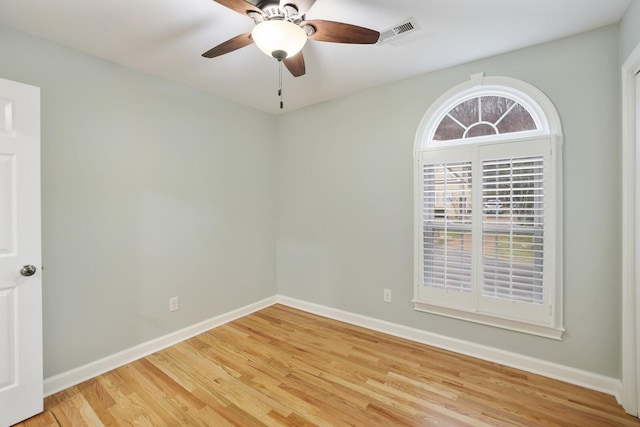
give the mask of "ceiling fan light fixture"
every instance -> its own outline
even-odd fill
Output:
[[[307,39],[307,35],[301,27],[288,21],[273,19],[259,23],[255,26],[251,33],[252,39],[259,49],[267,55],[280,60],[296,55],[304,46]]]

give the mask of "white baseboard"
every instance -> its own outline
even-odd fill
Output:
[[[277,303],[322,316],[440,348],[488,361],[523,370],[606,393],[614,396],[620,404],[621,397],[621,380],[538,359],[421,330],[296,299],[277,295],[204,321],[74,369],[45,379],[44,384],[44,395],[48,396],[158,351],[219,326]]]
[[[530,372],[609,394],[614,396],[619,404],[621,400],[621,380],[531,357],[494,348],[429,332],[361,315],[278,295],[277,302],[290,307],[380,332],[477,358]]]
[[[45,379],[44,384],[44,397],[49,396],[60,391],[139,359],[219,326],[267,307],[277,302],[275,296],[248,305],[212,318],[141,344],[74,369]]]

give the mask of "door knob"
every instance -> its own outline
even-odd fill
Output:
[[[26,277],[31,276],[36,273],[36,267],[32,265],[24,265],[20,271],[20,273],[21,275]]]

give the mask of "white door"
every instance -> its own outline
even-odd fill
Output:
[[[0,427],[11,425],[38,413],[43,410],[43,393],[41,271],[40,188],[40,88],[0,79]]]

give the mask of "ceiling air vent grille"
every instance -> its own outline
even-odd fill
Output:
[[[420,29],[420,27],[417,22],[413,17],[403,22],[390,28],[383,30],[380,33],[379,43],[390,43],[395,41],[411,33],[413,33]]]

